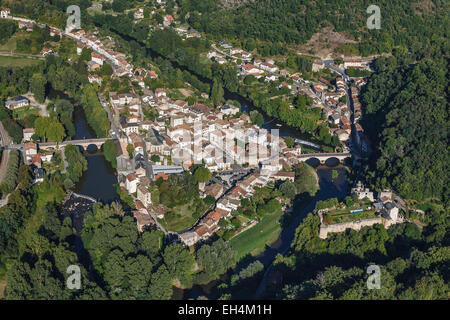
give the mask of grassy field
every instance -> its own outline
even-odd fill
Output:
[[[161,224],[168,230],[178,232],[182,231],[190,227],[197,220],[192,217],[192,210],[188,207],[192,204],[190,203],[182,206],[178,206],[168,211],[163,219],[158,219]]]
[[[0,66],[4,66],[21,67],[34,65],[39,63],[42,60],[30,58],[17,57],[5,56],[0,56]]]
[[[29,106],[25,106],[14,110],[13,113],[13,118],[18,119],[22,119],[26,116],[37,115],[39,115],[40,109],[38,108],[34,108]]]
[[[238,235],[230,240],[230,243],[237,251],[238,260],[248,254],[256,255],[263,251],[266,244],[269,245],[276,241],[281,231],[281,227],[279,223],[279,220],[284,213],[280,210],[270,215],[266,215],[260,222],[253,227]]]
[[[373,209],[357,213],[351,213],[350,214],[349,209],[344,212],[329,212],[325,214],[324,221],[327,224],[333,224],[345,222],[355,221],[363,219],[368,219],[375,218],[377,217],[375,208]]]
[[[30,37],[30,33],[26,33],[25,31],[23,32],[17,32],[10,38],[6,41],[0,44],[0,51],[2,51],[7,52],[16,51],[16,41],[20,39],[29,39]]]

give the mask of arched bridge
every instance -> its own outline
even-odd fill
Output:
[[[112,139],[110,138],[96,138],[92,139],[89,139],[71,140],[57,143],[53,142],[39,143],[39,149],[47,150],[50,149],[63,148],[68,145],[72,145],[83,146],[81,147],[86,148],[90,145],[95,145],[100,149],[101,147],[106,141]]]
[[[344,159],[352,156],[352,154],[350,153],[310,153],[306,154],[302,154],[296,157],[299,161],[304,162],[310,159],[314,159],[314,158],[318,159],[321,163],[323,163],[327,160],[333,158],[335,158],[339,160],[343,160]]]

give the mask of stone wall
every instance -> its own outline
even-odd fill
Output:
[[[352,229],[358,231],[362,228],[368,226],[372,226],[376,224],[382,224],[387,230],[390,226],[394,224],[403,222],[403,219],[399,219],[396,221],[391,220],[380,217],[374,218],[355,221],[341,223],[329,225],[326,225],[322,222],[320,226],[319,237],[322,239],[326,239],[329,232],[343,232],[347,229]]]

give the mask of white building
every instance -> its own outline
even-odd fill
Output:
[[[126,188],[129,193],[135,193],[137,190],[137,185],[138,181],[137,176],[133,173],[131,173],[126,176],[125,186]]]

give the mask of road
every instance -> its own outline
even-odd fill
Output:
[[[0,183],[2,182],[5,177],[8,165],[9,157],[9,150],[5,149],[2,153],[2,157],[0,165]]]
[[[1,145],[3,148],[2,157],[0,165],[0,183],[2,182],[5,177],[7,171],[9,158],[9,151],[5,146],[12,144],[12,140],[5,129],[4,128],[2,123],[0,120],[0,139]],[[0,200],[0,206],[7,204],[9,195],[8,194],[4,200]]]
[[[108,118],[110,122],[110,132],[112,137],[115,138],[119,139],[119,130],[115,124],[114,118],[108,105],[104,98],[98,93],[98,98],[102,106],[107,113]]]

